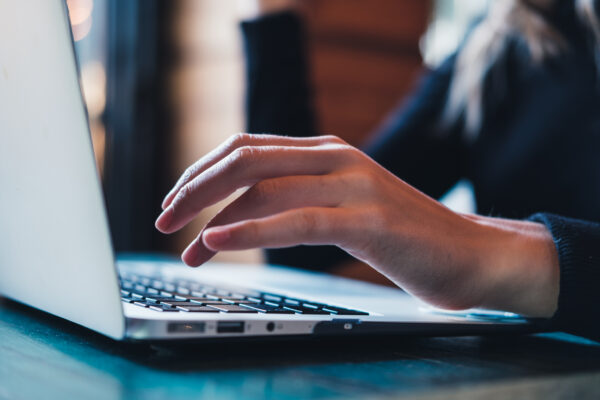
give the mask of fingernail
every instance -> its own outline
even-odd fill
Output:
[[[219,247],[228,242],[231,237],[231,233],[229,229],[225,228],[216,227],[205,230],[203,234],[203,241],[205,245],[213,250],[218,250]]]
[[[164,231],[168,229],[173,219],[174,211],[173,207],[169,207],[158,217],[155,223],[155,227],[160,231]]]

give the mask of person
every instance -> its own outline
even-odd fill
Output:
[[[485,308],[510,311],[527,316],[551,318],[557,328],[600,340],[600,312],[594,307],[600,296],[596,286],[600,281],[600,225],[598,213],[598,145],[596,65],[587,41],[592,29],[581,24],[572,0],[536,1],[525,1],[537,26],[526,41],[515,18],[513,30],[496,30],[497,16],[487,17],[473,32],[459,51],[426,79],[411,102],[386,124],[383,132],[367,151],[372,157],[333,136],[295,137],[241,134],[235,136],[190,167],[166,197],[156,227],[167,234],[184,227],[201,209],[222,199],[242,187],[251,186],[244,194],[222,210],[184,251],[181,258],[189,265],[201,265],[217,251],[256,248],[279,248],[297,245],[334,245],[371,266],[406,291],[435,306],[448,309]],[[298,18],[288,13],[244,25],[251,72],[249,97],[255,99],[253,121],[268,120],[268,96],[260,96],[253,84],[262,83],[262,93],[279,90],[278,80],[299,81],[296,92],[307,94],[301,51],[290,51],[286,37],[299,43]],[[473,180],[479,211],[526,219],[511,219],[454,213],[435,200],[463,175]],[[271,113],[284,109],[269,121],[310,128],[312,118],[307,100],[288,110],[276,95]],[[509,18],[521,2],[512,2],[500,15]],[[475,65],[479,80],[460,77]],[[265,83],[260,72],[275,71],[272,83]],[[277,46],[288,45],[283,59],[277,59]],[[489,96],[493,90],[502,90],[502,103]],[[583,220],[547,213],[527,214],[546,209]],[[500,75],[506,84],[493,86]]]
[[[595,59],[597,44],[590,26],[597,26],[590,14],[590,1],[570,0],[496,1],[489,15],[472,30],[458,51],[425,77],[413,95],[391,114],[364,149],[372,158],[399,177],[434,198],[439,198],[461,179],[466,178],[472,183],[478,214],[523,219],[540,210],[591,221],[600,221],[600,188],[596,184],[600,178],[600,169],[589,166],[600,143],[598,132],[600,125],[598,82],[598,70]],[[248,70],[248,132],[278,132],[296,136],[318,135],[310,100],[310,89],[301,19],[292,12],[271,13],[242,23]],[[350,258],[346,253],[330,247],[297,247],[267,251],[268,260],[272,263],[340,272],[339,265]],[[273,4],[262,0],[263,5]]]

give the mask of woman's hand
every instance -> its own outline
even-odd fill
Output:
[[[292,138],[282,136],[238,134],[188,168],[165,199],[156,226],[161,232],[172,233],[186,225],[203,209],[225,198],[241,187],[250,187],[247,191],[217,214],[182,254],[183,262],[195,267],[209,260],[217,251],[285,247],[302,244],[317,245],[335,244],[368,264],[410,293],[435,306],[452,309],[483,307],[511,311],[533,316],[549,316],[555,311],[558,292],[558,265],[551,237],[543,225],[529,222],[511,221],[457,214],[397,178],[360,151],[336,137]]]

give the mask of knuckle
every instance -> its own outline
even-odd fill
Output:
[[[372,191],[377,185],[377,176],[369,170],[361,168],[362,169],[354,169],[341,173],[339,177],[344,185],[355,189],[362,193]]]
[[[181,184],[184,184],[190,180],[193,176],[195,172],[195,168],[194,166],[190,166],[184,171],[179,180]]]
[[[347,142],[346,142],[342,139],[339,137],[335,135],[327,135],[323,136],[323,138],[326,142],[334,144],[345,145],[347,145]]]
[[[244,146],[236,148],[231,154],[230,159],[232,166],[237,166],[242,167],[246,165],[251,162],[254,157],[256,156],[257,150],[250,146]]]
[[[249,139],[249,135],[244,133],[237,133],[230,136],[221,146],[223,150],[226,154],[230,153],[234,151],[238,148],[248,144]]]
[[[255,203],[261,203],[273,198],[277,191],[279,186],[275,179],[269,179],[260,182],[256,184],[248,191],[251,201]]]
[[[259,238],[260,231],[259,227],[259,223],[255,221],[248,221],[242,225],[242,229],[246,237],[255,239]]]
[[[377,176],[371,171],[367,169],[362,169],[356,172],[356,179],[360,188],[366,191],[370,191],[377,186]]]
[[[182,186],[173,200],[174,206],[178,205],[182,202],[189,196],[191,191],[190,184],[185,184],[187,185]]]
[[[231,143],[231,147],[235,148],[240,147],[246,145],[251,141],[252,137],[252,135],[247,133],[238,133],[234,135],[232,135],[230,143]]]
[[[298,221],[298,230],[308,236],[312,235],[318,232],[322,227],[321,220],[317,214],[312,212],[304,212],[299,214]]]
[[[354,160],[362,160],[364,156],[362,151],[361,151],[355,147],[347,144],[343,145],[341,149],[344,154],[350,158]]]

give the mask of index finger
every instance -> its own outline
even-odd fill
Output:
[[[323,175],[342,167],[353,160],[343,146],[328,145],[308,148],[277,146],[241,147],[231,154],[199,175],[191,182],[182,187],[167,209],[160,215],[156,222],[157,229],[164,233],[171,233],[176,231],[193,219],[202,209],[225,198],[240,188],[252,185],[264,179],[296,175]],[[359,151],[348,146],[354,153]]]
[[[277,146],[292,146],[301,147],[314,146],[329,143],[344,144],[342,140],[333,136],[322,136],[298,138],[266,134],[254,134],[240,133],[230,137],[230,138],[186,169],[174,186],[164,199],[161,206],[163,210],[170,206],[177,193],[187,184],[199,175],[217,163],[237,149],[246,146],[264,146],[268,145]]]

